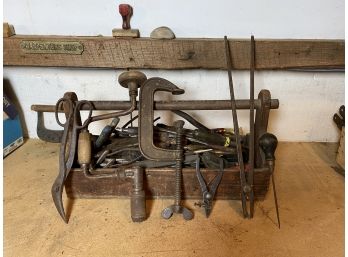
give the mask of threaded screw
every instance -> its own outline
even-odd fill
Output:
[[[174,125],[176,129],[176,150],[180,152],[179,153],[178,156],[176,160],[175,171],[175,191],[174,204],[175,206],[179,206],[181,201],[181,197],[182,177],[182,168],[183,156],[182,139],[183,131],[184,121],[180,120],[174,123]]]

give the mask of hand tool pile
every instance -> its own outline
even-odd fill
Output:
[[[279,223],[278,207],[273,176],[274,164],[274,153],[278,142],[275,136],[267,132],[268,114],[270,109],[279,108],[278,100],[270,98],[269,90],[262,90],[259,95],[259,99],[254,99],[255,42],[252,36],[251,42],[250,91],[250,100],[235,100],[231,71],[231,59],[228,41],[225,36],[226,57],[231,99],[211,101],[154,101],[154,94],[158,91],[165,91],[177,96],[185,92],[169,81],[158,77],[148,78],[140,71],[126,71],[119,76],[118,82],[129,91],[129,101],[97,101],[79,100],[74,92],[67,92],[54,106],[33,105],[32,109],[38,112],[38,136],[45,141],[60,143],[59,164],[59,173],[52,187],[52,196],[57,210],[66,223],[68,222],[63,206],[62,193],[70,172],[81,172],[90,180],[114,179],[132,181],[132,188],[130,192],[131,204],[131,217],[134,222],[140,222],[146,220],[146,200],[145,185],[147,169],[170,169],[175,177],[174,202],[162,211],[162,218],[169,219],[174,213],[181,214],[186,221],[193,218],[193,211],[183,205],[182,199],[187,192],[183,192],[183,175],[186,169],[193,168],[201,191],[201,201],[197,205],[203,207],[206,218],[210,215],[218,188],[225,175],[231,168],[239,170],[240,190],[244,218],[252,218],[254,211],[254,171],[268,172],[272,178],[273,189]],[[223,128],[210,129],[183,110],[228,110],[232,110],[233,129]],[[250,109],[250,133],[241,136],[238,125],[237,109]],[[43,124],[43,112],[55,112],[56,122],[65,129],[61,131],[47,130]],[[171,124],[162,124],[159,117],[155,118],[153,110],[167,110],[182,118]],[[98,136],[89,133],[89,124],[103,120],[111,120]],[[208,183],[202,171],[203,169],[212,170],[215,176]],[[114,112],[93,116],[93,110],[111,110]],[[120,116],[131,116],[129,121],[120,126]],[[88,111],[88,116],[83,122],[80,111]],[[60,112],[65,113],[65,123],[58,117]],[[195,129],[184,128],[185,122],[191,124]],[[137,101],[139,87],[140,89],[139,101]],[[132,125],[138,119],[138,126]],[[132,116],[137,109],[138,115]],[[254,109],[258,110],[255,118]]]

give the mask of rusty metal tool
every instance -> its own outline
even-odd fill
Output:
[[[132,177],[133,179],[132,189],[131,194],[131,217],[134,223],[135,222],[141,222],[145,220],[146,218],[146,203],[144,187],[144,169],[138,166],[136,166],[129,170],[127,175],[127,169],[126,172],[126,176],[128,177]]]
[[[136,98],[138,95],[138,88],[140,88],[142,84],[146,81],[147,78],[145,74],[141,72],[137,71],[128,71],[121,73],[118,79],[119,84],[123,87],[128,89],[129,91],[130,102],[131,104],[129,108],[121,111],[98,115],[97,116],[89,117],[85,122],[86,125],[90,124],[89,123],[101,120],[113,118],[117,118],[118,117],[127,115],[131,113],[135,110],[136,106]],[[92,103],[88,101],[85,101],[90,105],[92,105]]]
[[[139,166],[124,169],[124,177],[131,178],[133,181],[131,195],[131,217],[134,222],[141,222],[146,219],[146,215],[145,192],[143,186],[143,169]],[[78,162],[81,168],[86,176],[95,179],[115,176],[115,174],[104,174],[106,173],[92,174],[91,171],[92,141],[91,136],[87,129],[83,129],[79,134],[78,143]]]
[[[52,186],[51,192],[54,203],[58,212],[65,222],[67,223],[66,215],[65,214],[62,200],[62,196],[64,184],[66,178],[68,173],[67,162],[66,164],[67,158],[66,153],[69,152],[67,149],[68,140],[71,135],[71,127],[73,116],[73,103],[70,99],[66,99],[62,98],[57,102],[56,106],[58,106],[62,101],[66,101],[65,107],[68,105],[69,113],[64,126],[63,134],[61,140],[59,156],[59,173]]]
[[[182,130],[184,125],[184,121],[180,120],[179,120],[174,123],[177,132],[176,137],[176,151],[180,152],[180,154],[176,160],[175,167],[175,189],[174,204],[165,208],[162,212],[161,216],[165,219],[169,219],[174,213],[182,213],[185,220],[190,220],[194,217],[192,211],[182,205],[181,201],[182,189],[182,171],[183,157],[182,134]]]
[[[129,93],[130,101],[130,105],[127,109],[116,112],[108,113],[95,116],[89,116],[83,124],[83,126],[87,126],[91,123],[97,121],[114,118],[127,115],[133,112],[136,108],[137,103],[136,99],[138,95],[138,88],[145,82],[147,78],[145,74],[141,72],[137,71],[127,71],[120,74],[118,80],[119,84],[123,87],[128,89]],[[94,109],[93,104],[91,101],[84,100],[81,104],[79,112],[83,106],[87,105],[87,110],[91,111]]]
[[[69,173],[74,162],[77,145],[77,140],[79,131],[87,128],[91,122],[105,119],[114,118],[132,113],[136,106],[136,98],[138,94],[138,89],[146,79],[146,77],[143,73],[136,71],[129,71],[122,73],[119,77],[119,83],[124,87],[128,88],[131,104],[130,108],[122,111],[99,115],[97,116],[92,116],[93,108],[93,104],[89,101],[86,100],[78,101],[75,93],[66,93],[63,98],[59,99],[55,107],[55,113],[56,121],[60,126],[64,127],[60,151],[59,162],[59,173],[51,189],[52,197],[56,207],[60,215],[67,224],[68,221],[64,209],[62,199],[62,194],[65,180]],[[67,119],[65,123],[61,123],[58,116],[58,111],[61,105],[68,106],[66,115]],[[89,113],[87,118],[82,124],[80,113],[82,106],[87,106]]]
[[[154,110],[231,110],[231,100],[179,100],[177,101],[154,101]],[[132,103],[128,101],[88,101],[92,103],[94,110],[104,111],[117,110],[124,110],[130,108]],[[51,112],[55,112],[55,105],[31,105],[31,111]],[[236,109],[250,110],[250,99],[236,99]],[[269,99],[267,104],[267,108],[272,109],[279,109],[279,99]],[[262,99],[255,99],[254,102],[254,107],[257,109],[263,108],[264,106]],[[140,102],[136,102],[136,106],[135,110],[138,110],[140,106]],[[88,106],[82,106],[80,110],[88,110]],[[63,108],[59,108],[59,112],[63,112]],[[263,94],[268,90],[262,90]]]
[[[209,132],[211,131],[207,127],[198,121],[190,115],[188,113],[178,110],[172,110],[172,112],[188,121],[190,123],[198,129],[204,132],[210,133]]]
[[[125,177],[132,178],[133,180],[131,195],[131,217],[134,222],[141,222],[146,219],[145,192],[143,186],[143,169],[138,166],[124,169]],[[89,177],[96,178],[105,176],[108,174],[103,174],[93,175],[91,172],[92,143],[91,136],[87,129],[83,129],[79,134],[78,143],[78,162],[85,175]]]
[[[232,74],[231,69],[232,71],[231,57],[229,45],[228,41],[226,35],[224,38],[226,54],[227,67],[230,93],[231,103],[232,114],[236,146],[237,150],[238,162],[240,171],[241,193],[242,207],[244,219],[249,216],[247,209],[247,195],[251,192],[251,188],[249,184],[247,184],[242,152],[242,150],[240,138],[238,121],[236,107],[236,102],[235,98],[232,78]]]
[[[261,136],[259,140],[259,144],[264,153],[266,162],[268,166],[271,173],[272,186],[273,186],[274,201],[276,209],[277,218],[279,230],[280,228],[280,220],[278,203],[276,190],[274,176],[275,156],[275,152],[278,142],[276,136],[270,133],[266,133]]]
[[[219,171],[217,175],[215,177],[209,184],[210,184],[209,188],[200,171],[200,159],[199,155],[197,155],[196,164],[196,175],[198,179],[201,188],[203,199],[201,204],[198,205],[205,207],[204,208],[206,217],[208,218],[211,212],[212,208],[212,203],[214,199],[216,191],[220,183],[223,176],[224,170],[224,163],[222,158],[219,158]]]
[[[180,151],[175,150],[171,150],[160,148],[155,146],[153,140],[154,129],[153,125],[154,115],[154,93],[157,91],[165,91],[170,92],[174,95],[184,94],[184,90],[179,88],[172,83],[167,80],[160,78],[149,78],[144,84],[140,91],[140,97],[139,122],[139,147],[141,152],[147,159],[161,161],[169,161],[178,159],[180,156]]]
[[[62,198],[64,183],[73,165],[75,159],[75,155],[77,146],[77,139],[79,130],[87,127],[87,123],[81,126],[80,109],[81,105],[85,104],[89,104],[88,101],[81,101],[73,102],[73,100],[66,97],[62,97],[64,98],[59,99],[56,105],[57,111],[60,104],[63,104],[68,107],[69,112],[68,112],[66,121],[65,123],[61,123],[58,117],[58,111],[56,113],[56,120],[59,125],[64,127],[64,131],[60,147],[59,162],[59,173],[53,184],[51,189],[52,197],[58,212],[65,222],[67,223],[68,221],[64,210]],[[87,120],[91,118],[92,112],[92,106],[90,106],[89,114]]]
[[[44,124],[44,116],[43,112],[39,111],[37,113],[37,119],[38,117],[37,124],[37,134],[40,139],[47,142],[56,143],[60,143],[62,139],[63,134],[63,130],[51,130],[46,128]]]
[[[162,212],[162,218],[169,219],[173,213],[182,213],[185,220],[189,220],[193,218],[192,212],[187,208],[180,205],[181,197],[181,172],[183,159],[182,138],[182,131],[183,121],[176,123],[177,130],[176,139],[176,150],[172,150],[160,148],[154,145],[153,137],[154,129],[153,125],[154,113],[154,93],[157,91],[165,91],[170,92],[175,95],[183,94],[184,90],[180,89],[172,83],[162,78],[149,78],[144,84],[140,91],[140,106],[139,115],[140,119],[139,124],[139,148],[143,155],[148,159],[158,161],[169,161],[176,160],[176,189],[174,205],[165,208]]]
[[[254,36],[251,36],[251,38],[250,45],[251,43],[250,52],[250,115],[249,119],[250,123],[249,128],[250,128],[249,147],[249,166],[248,179],[248,183],[250,186],[249,198],[250,210],[250,218],[253,218],[254,210],[254,187],[253,189],[254,181],[254,163],[255,151],[254,144],[255,140],[254,119],[254,82],[255,60],[255,45]]]

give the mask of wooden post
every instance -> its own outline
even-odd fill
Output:
[[[10,37],[14,35],[15,35],[15,31],[13,25],[7,24],[9,23],[4,22],[3,25],[3,35],[4,39],[6,37]]]

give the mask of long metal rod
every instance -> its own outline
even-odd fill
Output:
[[[244,190],[246,183],[244,164],[243,160],[242,149],[240,140],[239,129],[236,104],[233,85],[232,74],[231,70],[232,70],[231,58],[229,44],[226,36],[224,37],[225,43],[226,56],[229,84],[231,103],[232,114],[233,122],[235,137],[235,142],[236,144],[238,161],[240,172],[241,189],[242,203],[243,213],[244,217],[248,217],[248,213],[246,207],[246,198]]]
[[[250,125],[250,130],[249,153],[249,163],[250,169],[248,175],[248,182],[251,187],[251,190],[249,195],[250,209],[250,218],[254,217],[253,216],[254,210],[254,192],[253,188],[254,172],[254,158],[255,154],[254,147],[255,136],[254,125],[254,82],[255,60],[255,45],[254,36],[251,36],[250,49],[250,119],[249,117]]]
[[[192,101],[156,101],[154,104],[154,109],[157,110],[231,110],[231,100],[194,100]],[[131,104],[129,101],[90,101],[95,111],[96,110],[106,111],[117,110],[124,110],[130,108]],[[31,105],[31,111],[51,112],[55,112],[55,105]],[[250,109],[250,99],[244,99],[242,100],[236,100],[236,109],[243,109],[247,110]],[[279,108],[279,103],[278,99],[270,99],[270,108],[275,109]],[[261,106],[261,101],[258,99],[254,99],[254,107],[258,110]],[[80,110],[88,110],[88,106],[82,105]],[[140,109],[139,108],[139,101],[136,105],[136,110]],[[59,111],[63,112],[62,107]]]
[[[274,199],[276,210],[278,225],[279,230],[280,228],[280,221],[279,208],[278,203],[276,190],[274,176],[273,172],[272,171],[271,177],[273,189]]]
[[[175,165],[175,161],[163,162],[159,162],[147,160],[145,161],[141,161],[141,165],[144,165],[145,171],[148,172],[171,172],[175,171],[175,168],[169,167],[167,166],[171,165]],[[93,173],[97,174],[100,173],[114,173],[119,170],[121,170],[125,167],[112,168],[110,167],[108,168],[99,168],[93,169]],[[271,171],[268,167],[261,167],[259,168],[255,168],[254,172],[261,173],[266,173]],[[218,172],[219,170],[220,169],[206,168],[202,168],[200,169],[202,173],[206,174],[206,172]],[[189,158],[186,155],[185,163],[192,163],[195,161],[196,157],[195,155],[190,155]],[[185,174],[191,173],[195,174],[195,168],[183,168],[184,175]],[[237,167],[233,167],[225,168],[224,171],[228,173],[229,172],[233,172],[237,171]],[[153,165],[151,164],[157,165],[160,163],[164,163],[163,168],[159,169],[157,168],[159,167],[153,167]],[[84,170],[80,168],[75,167],[77,168],[72,168],[71,171],[75,171],[80,172]]]

